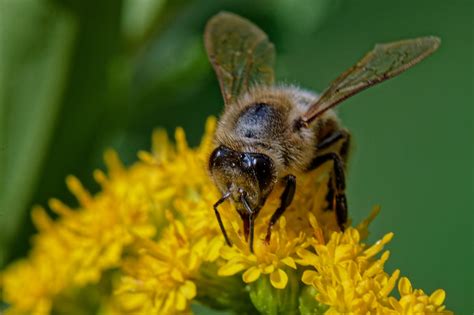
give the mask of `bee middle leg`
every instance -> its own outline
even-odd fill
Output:
[[[292,201],[295,193],[296,185],[296,179],[294,175],[288,175],[284,177],[285,184],[285,188],[283,192],[280,197],[280,205],[274,213],[271,218],[268,226],[265,241],[267,244],[270,243],[271,233],[273,226],[278,220]]]

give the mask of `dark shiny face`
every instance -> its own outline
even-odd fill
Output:
[[[224,146],[219,146],[212,152],[209,162],[209,167],[212,176],[217,186],[223,194],[230,192],[234,201],[238,203],[242,203],[242,193],[252,209],[258,209],[262,207],[268,195],[273,188],[275,176],[274,166],[272,161],[267,155],[259,153],[238,152]]]

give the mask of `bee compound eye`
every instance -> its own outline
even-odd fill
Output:
[[[259,154],[252,157],[252,167],[255,173],[257,179],[259,183],[259,186],[262,190],[269,186],[273,179],[273,163],[267,155]]]
[[[213,167],[218,167],[222,165],[223,161],[226,157],[228,155],[227,151],[229,151],[227,149],[221,146],[219,146],[212,152],[210,157],[209,160],[209,168],[212,170]]]
[[[216,169],[225,169],[234,168],[240,165],[240,157],[238,153],[226,147],[221,145],[214,150],[211,155],[209,159],[209,169],[212,171]]]
[[[246,155],[245,153],[241,155],[241,161],[243,169],[249,170],[250,169],[253,167],[253,158],[247,154]]]

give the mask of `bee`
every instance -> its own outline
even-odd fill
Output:
[[[251,21],[231,13],[221,12],[210,19],[206,25],[204,37],[205,47],[210,61],[217,76],[225,106],[215,133],[215,148],[209,158],[209,171],[213,181],[223,196],[213,206],[222,233],[228,245],[232,246],[218,209],[219,205],[229,199],[234,205],[243,222],[243,231],[252,253],[255,221],[267,198],[277,184],[282,184],[284,188],[280,197],[280,204],[269,220],[265,241],[270,242],[272,228],[291,203],[296,192],[296,176],[320,167],[327,163],[332,163],[329,177],[327,198],[329,210],[335,211],[338,226],[343,230],[348,218],[348,209],[345,192],[345,175],[351,137],[349,132],[343,127],[332,108],[352,95],[393,77],[413,66],[434,52],[440,46],[440,39],[433,36],[410,39],[377,45],[353,66],[341,74],[320,95],[297,87],[274,84],[274,71],[275,49],[265,33]]]

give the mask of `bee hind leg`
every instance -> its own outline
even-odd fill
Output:
[[[281,202],[279,208],[275,211],[270,220],[267,230],[265,241],[268,245],[270,243],[271,233],[273,226],[278,220],[292,201],[295,193],[296,185],[296,179],[294,175],[288,175],[284,177],[285,182],[286,180],[285,188],[283,192],[280,197]]]
[[[326,199],[329,205],[329,210],[334,210],[336,213],[336,217],[338,225],[342,231],[347,220],[348,212],[347,202],[345,192],[345,171],[350,149],[351,137],[350,133],[336,124],[328,122],[327,127],[322,129],[325,133],[321,137],[322,139],[316,145],[317,152],[321,152],[319,156],[316,156],[308,168],[308,171],[312,170],[327,162],[332,161],[333,165],[328,184],[328,192]]]
[[[327,162],[332,161],[333,163],[333,169],[328,183],[329,189],[327,197],[332,207],[336,212],[336,217],[338,225],[343,232],[344,230],[344,225],[347,221],[348,213],[347,202],[345,194],[345,178],[344,163],[340,155],[334,152],[330,152],[317,157],[312,161],[310,169],[314,169],[322,165]]]

